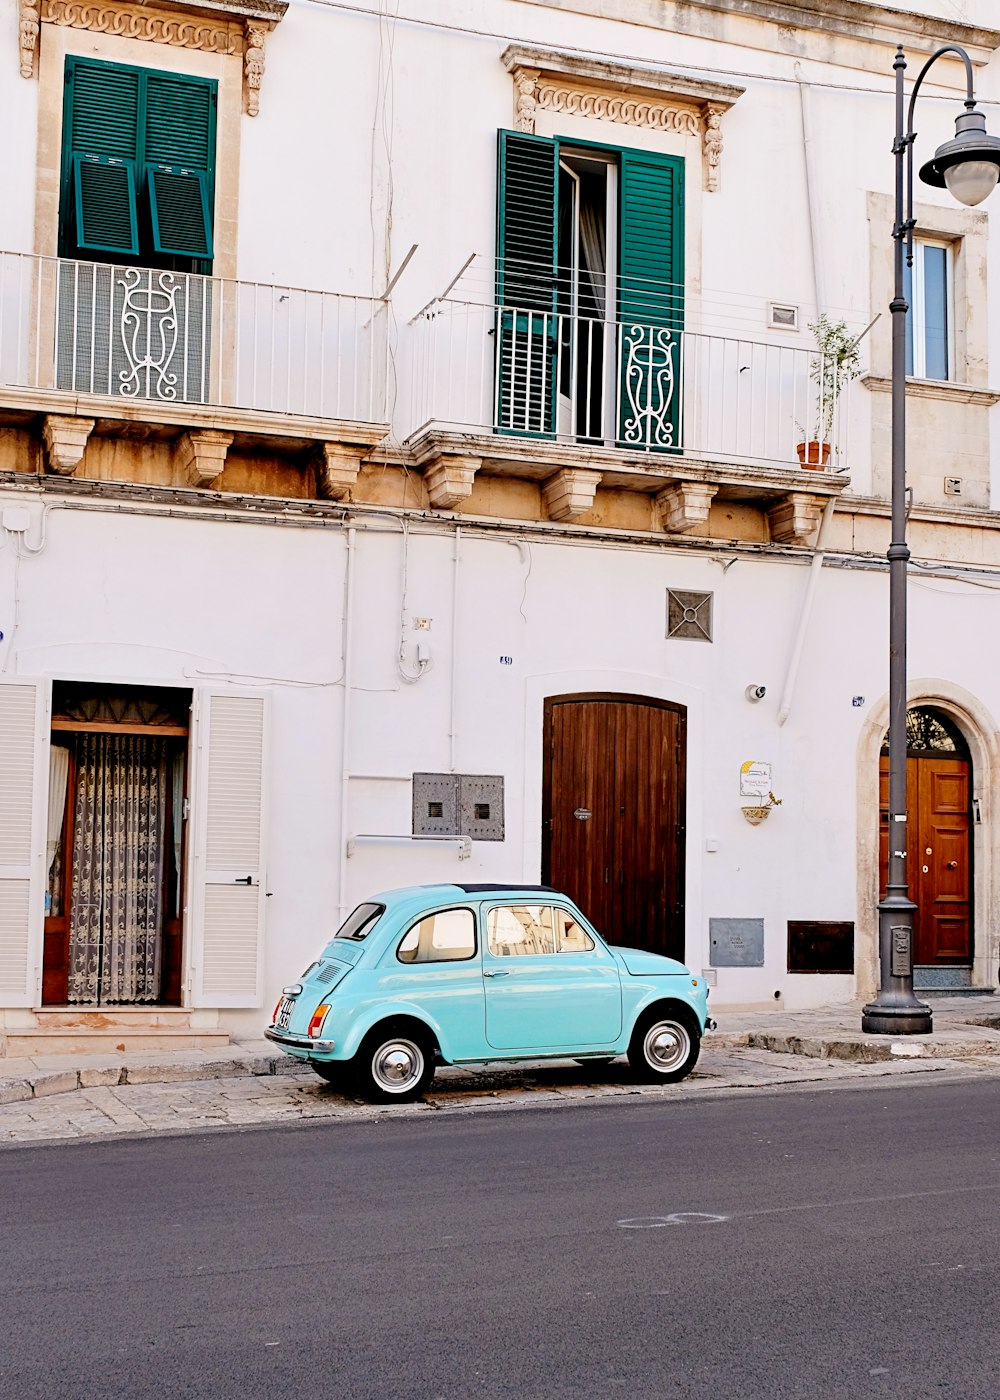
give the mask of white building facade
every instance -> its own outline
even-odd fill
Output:
[[[421,882],[550,882],[567,889],[611,940],[669,951],[710,976],[714,1006],[815,1006],[870,996],[877,984],[881,753],[886,729],[893,56],[902,41],[912,73],[943,43],[967,48],[991,127],[1000,95],[1000,37],[987,4],[816,2],[629,0],[611,10],[599,0],[400,1],[166,0],[154,7],[20,0],[3,17],[0,104],[10,131],[0,250],[0,1025],[8,1053],[99,1026],[192,1042],[261,1030],[279,993],[357,902],[382,888]],[[994,214],[920,186],[909,370],[911,795],[919,986],[997,986],[1000,894],[1000,671],[992,642],[1000,582]],[[943,60],[919,107],[919,161],[949,136],[965,90],[961,63]],[[839,349],[817,350],[818,318],[843,327]]]

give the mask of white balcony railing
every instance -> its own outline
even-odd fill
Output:
[[[0,252],[0,385],[59,390],[171,405],[192,404],[373,423],[386,421],[387,306],[384,300],[140,268]]]
[[[640,451],[678,453],[714,461],[799,466],[798,443],[815,439],[829,445],[829,469],[845,469],[850,395],[840,392],[837,367],[809,348],[637,322],[606,321],[456,301],[436,301],[412,323],[406,422],[400,425],[402,437],[412,439],[428,427],[486,431]]]

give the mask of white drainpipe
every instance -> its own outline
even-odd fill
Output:
[[[824,559],[824,549],[829,525],[837,499],[831,495],[827,501],[820,522],[805,593],[795,635],[793,647],[782,693],[777,719],[778,726],[783,726],[791,709],[799,668],[811,617],[816,589]]]
[[[352,670],[352,634],[353,630],[352,603],[355,540],[356,528],[352,525],[347,528],[347,553],[345,569],[344,602],[344,613],[342,635],[342,648],[343,654],[342,671],[344,692],[342,716],[340,820],[339,829],[339,879],[338,886],[339,914],[338,925],[347,914],[346,896],[350,769],[349,764]]]

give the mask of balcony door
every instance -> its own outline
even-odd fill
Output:
[[[86,687],[56,682],[53,688],[53,721],[48,810],[48,882],[44,925],[43,1004],[87,1007],[180,1004],[184,816],[189,692],[103,686]]]
[[[495,426],[499,432],[648,451],[676,451],[681,447],[682,341],[684,310],[684,161],[660,153],[574,143],[502,130],[499,151]]]

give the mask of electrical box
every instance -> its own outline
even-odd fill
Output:
[[[412,830],[414,835],[464,835],[475,841],[504,841],[504,778],[499,775],[473,775],[414,773],[412,780]]]
[[[460,775],[459,780],[459,811],[460,833],[474,840],[487,841],[504,841],[504,781],[502,776],[486,776]]]
[[[752,918],[711,918],[709,922],[710,940],[710,964],[716,967],[760,967],[764,965],[764,920]]]
[[[456,776],[451,774],[414,773],[412,780],[412,830],[414,835],[458,835],[458,789]]]

